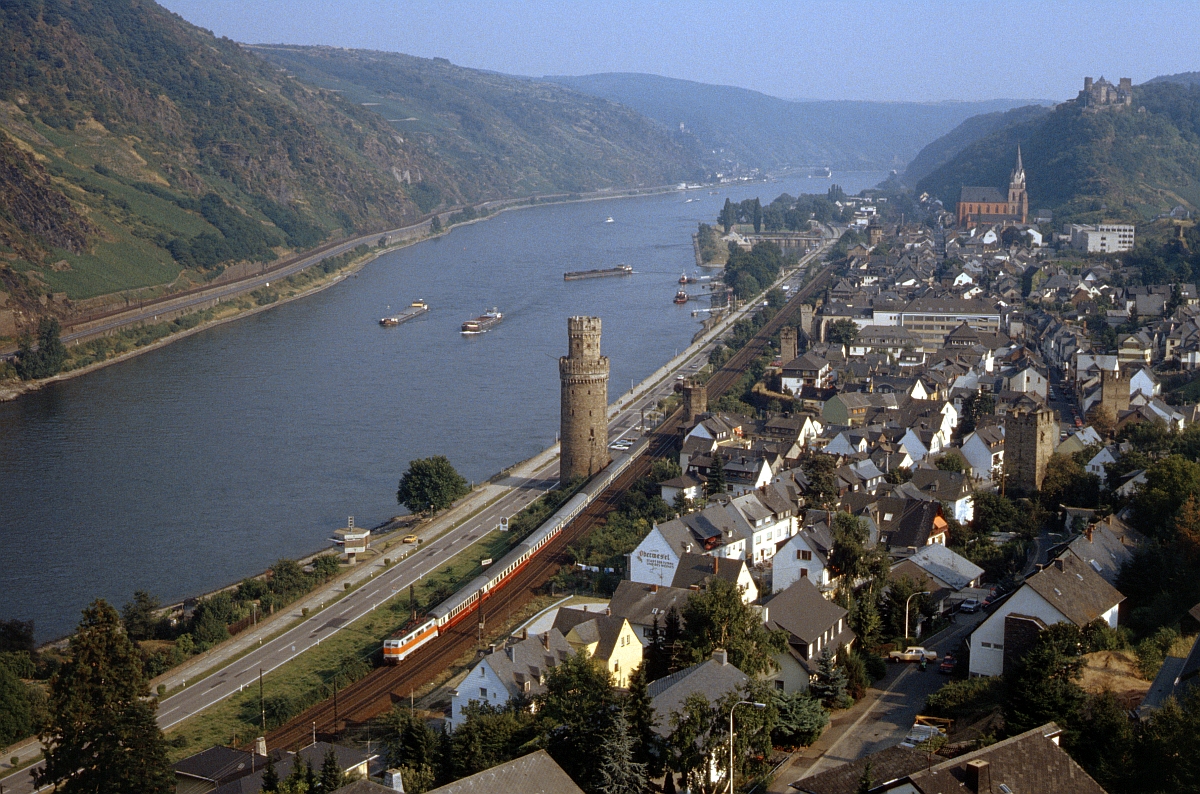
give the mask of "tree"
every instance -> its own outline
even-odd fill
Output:
[[[828,342],[837,345],[843,345],[847,346],[852,345],[857,338],[859,331],[857,324],[852,319],[840,319],[829,325],[826,330],[826,338]]]
[[[724,205],[718,217],[718,222],[722,227],[725,233],[728,234],[736,220],[736,212],[730,199],[727,197]]]
[[[383,719],[383,740],[387,749],[386,758],[389,768],[407,767],[417,769],[424,767],[434,768],[436,758],[438,737],[424,720],[405,707],[397,705]]]
[[[66,349],[60,339],[61,327],[58,320],[52,317],[44,317],[39,321],[36,350],[33,341],[27,334],[20,340],[15,367],[19,376],[24,380],[29,380],[49,377],[58,373],[66,359]]]
[[[397,495],[398,502],[414,513],[422,512],[427,510],[432,513],[448,508],[453,502],[469,493],[470,489],[466,480],[460,476],[445,456],[438,456],[410,461],[410,466],[400,480]]]
[[[776,669],[772,655],[784,652],[787,646],[786,633],[778,630],[767,630],[758,612],[742,601],[741,590],[729,581],[713,577],[704,590],[691,594],[682,611],[684,628],[682,653],[694,664],[710,658],[714,650],[726,649],[729,662],[751,677]]]
[[[635,742],[623,711],[617,710],[599,748],[600,765],[594,790],[598,794],[641,794],[649,789],[645,763],[638,762],[635,758]]]
[[[1200,495],[1200,465],[1177,455],[1171,455],[1155,462],[1146,470],[1147,480],[1138,490],[1132,500],[1134,527],[1153,537],[1167,541],[1172,520],[1189,496]]]
[[[585,790],[594,790],[599,781],[601,760],[596,754],[620,710],[611,674],[599,661],[584,653],[575,653],[550,671],[546,683],[546,691],[537,697],[537,715],[553,726],[545,740],[546,749],[559,765]]]
[[[937,469],[948,472],[965,473],[967,469],[967,465],[961,455],[955,451],[949,451],[937,460],[936,465]]]
[[[145,590],[136,590],[133,600],[125,604],[122,610],[122,619],[127,633],[132,640],[144,640],[154,638],[158,621],[156,613],[160,605],[160,601]]]
[[[430,224],[431,233],[436,234],[440,233],[443,227],[439,216],[435,214],[432,218]]]
[[[776,742],[782,746],[794,748],[810,745],[818,739],[829,721],[829,714],[820,702],[807,693],[798,691],[789,693],[778,691],[772,693],[772,699],[778,715],[775,725],[774,736]]]
[[[891,580],[883,600],[883,610],[885,617],[885,624],[888,634],[893,637],[905,639],[906,612],[908,617],[908,629],[911,633],[917,624],[922,610],[927,608],[928,602],[927,595],[914,595],[925,590],[924,581],[919,582],[908,576],[900,576]]]
[[[662,751],[658,736],[654,730],[656,719],[648,689],[647,667],[644,660],[631,674],[629,680],[629,690],[624,702],[624,709],[630,734],[634,742],[632,760],[644,765],[648,774],[653,778],[662,775]]]
[[[814,681],[810,686],[810,693],[828,709],[839,709],[846,708],[854,702],[847,693],[847,676],[841,667],[836,664],[830,647],[826,646],[821,653],[818,663],[818,670]]]
[[[763,214],[760,200],[756,197],[753,201],[752,218],[753,226],[755,233],[761,232],[763,219]]]
[[[323,794],[331,794],[342,786],[344,777],[334,747],[330,746],[325,754],[317,783],[317,790]]]
[[[1024,732],[1052,720],[1068,727],[1068,741],[1074,741],[1076,735],[1069,728],[1078,724],[1078,717],[1086,695],[1076,682],[1082,674],[1083,637],[1078,627],[1069,623],[1057,623],[1043,630],[1029,652],[1005,671],[1004,678],[1007,695],[1004,704],[1004,718],[1012,733]]]
[[[27,691],[21,679],[6,664],[0,664],[0,747],[6,747],[20,739],[29,736],[33,728]]]
[[[1087,472],[1081,464],[1074,457],[1055,453],[1049,458],[1041,489],[1041,501],[1044,508],[1055,510],[1060,506],[1092,508],[1098,506],[1099,500],[1100,482],[1098,476]]]
[[[163,737],[154,719],[155,702],[142,700],[148,693],[138,653],[125,633],[116,610],[102,600],[97,600],[84,610],[83,619],[70,642],[70,657],[51,680],[49,718],[39,737],[45,746],[45,768],[37,774],[38,786],[54,784],[67,794],[111,792],[117,794],[168,794],[176,788]]]
[[[0,620],[0,653],[11,652],[33,652],[35,647],[34,638],[34,622],[14,619]]]
[[[1089,424],[1104,438],[1112,438],[1116,429],[1116,419],[1111,408],[1101,403],[1097,403],[1094,407],[1087,412],[1086,417]]]
[[[964,436],[975,430],[981,417],[993,414],[995,410],[995,400],[991,394],[975,392],[963,399],[963,414],[960,420],[959,431]]]
[[[280,780],[274,764],[273,756],[268,752],[267,759],[262,778],[262,792],[276,792],[279,786]]]
[[[713,454],[713,463],[709,470],[708,476],[705,488],[705,492],[707,496],[711,496],[724,493],[726,489],[726,482],[724,474],[723,457],[720,451],[716,450]]]

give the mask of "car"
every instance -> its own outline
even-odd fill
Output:
[[[938,669],[940,674],[953,674],[957,666],[957,662],[958,660],[948,653],[940,664]]]
[[[403,539],[403,543],[410,544],[414,543],[418,543],[419,540],[416,534],[406,535]]]
[[[912,728],[900,746],[908,748],[914,748],[933,740],[945,736],[944,732],[939,728],[935,726],[920,724],[913,724]]]
[[[959,609],[961,612],[968,613],[974,613],[979,611],[981,607],[981,603],[979,599],[973,598],[969,598],[961,602]]]
[[[928,650],[920,646],[909,646],[906,650],[902,651],[898,650],[894,650],[890,652],[888,657],[890,662],[919,662],[923,661],[930,662],[937,662],[939,659],[939,654],[935,651]]]

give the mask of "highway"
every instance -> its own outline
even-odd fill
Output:
[[[381,559],[363,563],[349,578],[343,578],[291,605],[284,615],[235,637],[196,662],[179,667],[152,683],[164,683],[168,690],[185,687],[161,700],[157,717],[160,728],[167,730],[232,695],[257,684],[260,669],[265,676],[350,625],[434,571],[485,534],[496,529],[501,518],[515,514],[557,484],[558,463],[555,447],[514,468],[505,479],[480,489],[420,532],[422,544],[407,547],[407,555],[386,569]],[[712,330],[610,406],[610,442],[640,437],[643,413],[655,409],[662,398],[673,395],[677,373],[693,374],[707,362],[709,352],[735,322],[757,307],[750,303],[722,319]],[[5,794],[29,794],[37,790],[26,772],[0,779]],[[821,250],[802,258],[800,267],[777,280],[776,285],[800,283],[804,268]],[[363,584],[327,608],[321,608],[340,594],[344,581]],[[209,676],[197,668],[201,663],[209,670],[244,652],[242,656]],[[269,638],[290,621],[301,621],[278,637]],[[307,606],[310,614],[304,617],[300,611]],[[303,260],[293,266],[303,268]]]

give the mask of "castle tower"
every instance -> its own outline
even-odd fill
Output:
[[[685,432],[689,431],[695,424],[698,417],[707,411],[707,385],[691,380],[687,380],[682,387],[684,415],[684,424]]]
[[[1106,370],[1101,370],[1101,405],[1111,412],[1114,421],[1119,418],[1120,412],[1128,411],[1130,404],[1130,376],[1128,367],[1125,371],[1117,373]]]
[[[1057,424],[1053,411],[1045,407],[1034,410],[1020,409],[1006,414],[1004,422],[1004,440],[1005,452],[1004,469],[1008,487],[1016,492],[1029,494],[1040,489],[1057,437]]]
[[[607,435],[607,390],[609,370],[608,358],[600,354],[601,318],[576,316],[568,318],[569,354],[559,360],[561,388],[560,482],[564,484],[578,476],[590,477],[609,463]]]
[[[1026,179],[1020,147],[1018,144],[1016,164],[1011,176],[1008,196],[1009,214],[1019,216],[1022,224],[1027,223],[1028,209],[1028,199],[1025,183]]]
[[[798,331],[796,327],[792,326],[785,326],[780,329],[780,358],[782,363],[786,365],[798,357]]]
[[[804,335],[806,339],[811,339],[813,335],[814,306],[807,304],[802,304],[799,308],[800,316],[799,329]]]

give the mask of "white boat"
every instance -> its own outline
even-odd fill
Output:
[[[606,218],[605,223],[614,223],[614,220],[612,216],[610,216]]]

